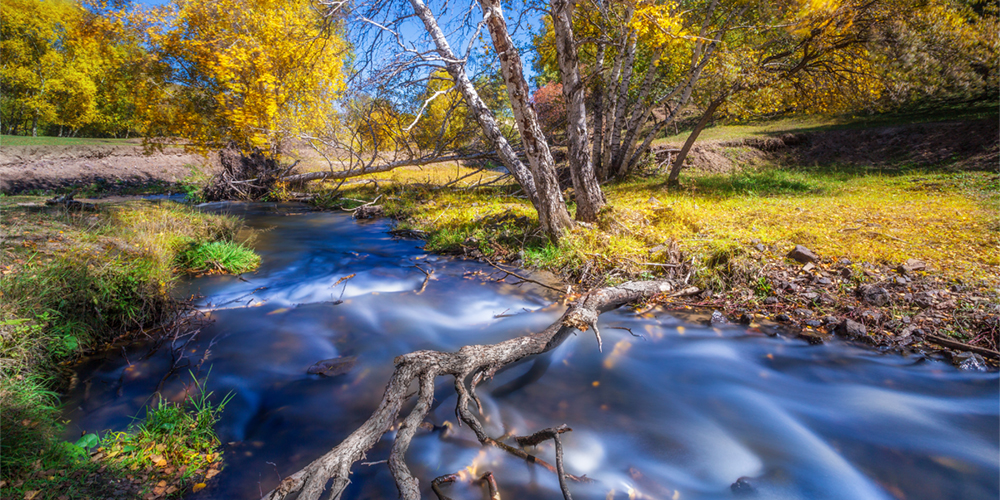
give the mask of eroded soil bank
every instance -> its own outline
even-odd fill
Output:
[[[124,187],[159,185],[164,186],[176,185],[191,175],[193,170],[210,171],[214,160],[173,147],[157,152],[147,152],[141,144],[141,140],[135,140],[134,144],[118,145],[78,145],[0,146],[0,193],[13,194],[31,191],[41,191],[94,185],[94,187],[106,191]]]

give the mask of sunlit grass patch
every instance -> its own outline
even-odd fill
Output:
[[[511,195],[517,188],[473,189],[433,189],[426,184],[416,187],[356,184],[345,191],[343,196],[368,201],[381,194],[387,212],[401,218],[400,227],[428,231],[428,251],[451,251],[464,247],[478,248],[485,256],[500,255],[524,264],[578,275],[588,265],[590,273],[613,272],[625,278],[656,274],[661,256],[651,250],[675,239],[687,258],[710,259],[719,249],[760,243],[774,250],[774,257],[780,258],[796,244],[804,244],[822,256],[872,262],[898,263],[914,257],[953,277],[986,278],[994,276],[1000,263],[998,178],[986,172],[941,172],[917,170],[891,175],[859,168],[831,166],[792,169],[767,166],[725,174],[687,173],[682,190],[663,190],[661,177],[642,178],[604,186],[609,205],[602,223],[591,229],[580,227],[566,235],[558,247],[549,244],[538,232],[536,215],[526,199]],[[416,172],[398,172],[395,178],[412,183],[419,176],[442,184],[456,178],[455,170],[428,167]],[[518,218],[525,224],[495,225],[497,217]],[[732,272],[752,278],[750,269],[741,268]]]
[[[179,253],[177,261],[179,266],[189,272],[198,273],[211,273],[218,272],[234,274],[241,274],[256,269],[260,262],[260,257],[250,249],[241,244],[229,241],[214,241],[191,245]]]
[[[796,244],[805,244],[821,255],[861,261],[897,263],[912,257],[959,276],[986,277],[999,262],[995,212],[989,200],[981,194],[988,190],[989,174],[981,172],[959,173],[914,173],[894,176],[868,175],[849,177],[799,171],[769,174],[769,178],[782,180],[764,189],[746,185],[747,172],[732,176],[706,175],[689,180],[690,191],[673,192],[661,190],[658,180],[642,180],[611,186],[607,190],[610,203],[641,211],[649,224],[641,229],[659,239],[676,238],[692,250],[714,243],[731,241],[747,244],[754,240],[784,248]],[[787,189],[789,179],[802,184],[802,188]]]

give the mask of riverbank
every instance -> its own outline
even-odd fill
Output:
[[[712,307],[723,315],[716,320],[778,326],[819,343],[835,333],[886,350],[924,351],[942,355],[969,369],[996,365],[1000,310],[1000,179],[988,159],[996,157],[995,124],[982,120],[959,126],[991,133],[948,154],[916,164],[910,156],[873,160],[834,158],[831,162],[817,163],[816,138],[774,148],[772,143],[744,135],[738,142],[726,137],[701,145],[733,163],[725,172],[696,162],[682,178],[682,190],[664,190],[662,175],[653,163],[636,179],[603,187],[608,203],[597,225],[581,224],[565,236],[559,246],[550,245],[539,233],[531,205],[495,171],[450,166],[403,169],[362,179],[334,193],[318,187],[314,204],[350,210],[369,202],[357,215],[385,214],[398,220],[397,231],[426,239],[429,250],[557,272],[578,290],[635,279],[670,278],[678,281],[679,289],[659,300],[669,307]],[[947,123],[893,128],[894,142],[933,135],[930,131],[957,126]],[[857,133],[858,137],[876,137],[880,129]],[[789,256],[798,245],[808,250],[795,258]],[[801,153],[814,160],[802,165]],[[752,162],[745,153],[753,148]]]
[[[60,440],[59,393],[77,381],[68,378],[68,365],[82,355],[129,337],[154,338],[165,335],[187,335],[183,330],[170,327],[183,311],[167,294],[179,272],[241,271],[255,267],[259,259],[235,238],[243,223],[236,217],[205,214],[179,204],[138,201],[93,204],[47,205],[42,197],[0,197],[2,248],[0,255],[0,339],[2,389],[0,402],[3,433],[0,474],[3,498],[105,498],[113,496],[173,496],[198,484],[220,469],[213,426],[221,407],[210,403],[200,380],[192,380],[194,398],[181,402],[151,401],[144,418],[139,418],[127,433],[82,436],[75,444]]]

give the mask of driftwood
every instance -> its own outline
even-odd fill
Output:
[[[331,490],[325,498],[339,499],[348,484],[351,467],[365,455],[397,421],[404,404],[412,394],[408,394],[407,388],[414,379],[419,383],[417,402],[399,427],[387,462],[403,500],[416,500],[420,498],[419,482],[410,472],[405,462],[405,455],[413,437],[431,408],[435,390],[435,379],[439,376],[452,376],[458,397],[456,412],[460,422],[469,426],[481,444],[494,446],[554,472],[562,469],[561,453],[557,458],[557,466],[548,464],[523,450],[490,437],[469,407],[474,402],[481,412],[481,404],[475,391],[477,384],[493,376],[502,368],[529,356],[542,354],[555,348],[577,331],[593,330],[600,346],[601,340],[597,325],[598,316],[602,313],[628,303],[671,291],[673,287],[669,281],[632,282],[588,292],[566,311],[561,318],[541,332],[527,335],[490,345],[470,345],[451,353],[423,350],[399,356],[394,360],[396,367],[378,407],[369,419],[337,446],[301,470],[281,481],[275,490],[267,493],[263,498],[274,500],[292,497],[301,500],[318,500],[332,479]],[[538,438],[558,439],[558,434],[568,429],[556,428],[537,433]],[[566,494],[565,479],[573,481],[589,481],[567,474],[559,474],[561,487]]]

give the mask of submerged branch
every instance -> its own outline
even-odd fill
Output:
[[[332,480],[331,490],[326,498],[339,499],[348,485],[351,467],[365,455],[397,421],[405,401],[409,399],[408,386],[415,380],[419,381],[418,402],[405,419],[395,439],[389,461],[389,465],[404,500],[420,499],[419,481],[411,475],[404,461],[405,453],[414,432],[426,415],[434,392],[434,380],[439,376],[452,376],[458,397],[456,411],[460,420],[472,429],[481,444],[495,446],[519,456],[529,454],[488,436],[482,424],[468,407],[471,403],[481,406],[475,392],[477,383],[492,377],[502,368],[530,356],[542,354],[556,348],[575,331],[595,328],[598,316],[602,313],[628,303],[671,291],[673,287],[669,281],[627,282],[618,286],[594,290],[584,295],[563,314],[561,318],[542,331],[490,345],[470,345],[450,353],[425,350],[402,355],[395,359],[396,367],[378,407],[369,419],[337,446],[301,470],[281,481],[276,488],[262,497],[271,500],[294,498],[302,500],[318,500]],[[557,457],[557,465],[546,467],[559,472],[561,482],[566,478],[578,481],[588,480],[562,473],[561,457]],[[536,457],[531,456],[531,463],[540,463]]]

